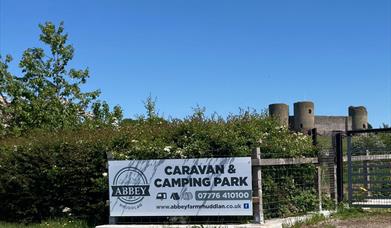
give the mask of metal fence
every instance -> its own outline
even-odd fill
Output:
[[[302,215],[310,211],[316,211],[321,210],[322,206],[321,183],[321,169],[318,157],[288,158],[263,158],[262,153],[258,147],[253,154],[253,167],[254,211],[255,222],[262,222],[266,219],[277,218]]]
[[[350,205],[354,206],[367,207],[391,208],[391,129],[376,129],[378,130],[352,131],[347,132],[347,158],[346,158],[348,170],[348,198]]]
[[[321,189],[320,189],[322,196],[323,209],[332,210],[336,208],[337,202],[337,187],[336,174],[335,153],[335,148],[332,147],[328,148],[323,148],[320,152],[319,156],[321,181]]]
[[[336,156],[337,149],[343,146],[336,141],[337,135],[340,137],[342,132],[339,131],[327,136],[322,136],[323,145],[318,145],[318,154],[315,154],[311,157],[287,158],[282,154],[272,154],[268,151],[255,150],[253,154],[253,183],[255,202],[260,198],[260,204],[254,204],[254,208],[258,211],[254,211],[254,215],[260,214],[260,218],[265,220],[275,218],[291,217],[322,210],[334,210],[337,205],[337,181],[338,177],[337,173]],[[313,144],[317,144],[316,137]]]

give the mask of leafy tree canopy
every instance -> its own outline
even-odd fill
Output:
[[[19,135],[31,129],[44,129],[53,130],[71,128],[88,123],[99,124],[111,124],[118,121],[122,118],[122,109],[117,105],[111,113],[106,102],[101,102],[96,100],[100,94],[99,90],[84,92],[81,89],[81,85],[85,84],[90,75],[88,69],[75,69],[69,67],[69,62],[74,58],[74,49],[72,45],[67,44],[68,36],[64,31],[64,24],[60,23],[57,27],[52,22],[47,22],[39,25],[41,32],[39,39],[48,48],[29,48],[25,50],[19,64],[22,74],[19,76],[12,74],[9,70],[9,63],[13,60],[10,55],[0,59],[0,128],[2,135],[11,134]],[[91,112],[88,111],[92,108]]]

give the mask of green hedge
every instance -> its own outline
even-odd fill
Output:
[[[43,132],[34,132],[23,138],[9,138],[0,140],[0,220],[29,222],[44,220],[51,217],[65,217],[70,216],[88,220],[93,223],[103,223],[108,216],[108,209],[107,202],[108,196],[107,163],[106,154],[110,155],[117,159],[146,159],[245,156],[249,155],[254,147],[259,146],[263,152],[263,157],[284,157],[313,156],[317,151],[312,145],[309,137],[291,132],[285,128],[279,126],[272,120],[262,115],[247,112],[239,115],[234,115],[224,119],[219,117],[211,118],[205,118],[201,116],[193,116],[180,120],[166,120],[161,118],[143,119],[134,120],[114,129],[83,129],[53,133]],[[306,209],[310,197],[300,196],[292,200],[286,199],[289,205],[303,198],[307,201],[302,204],[300,211]],[[278,186],[280,179],[270,179],[270,186]],[[279,205],[288,215],[290,206],[285,204]],[[292,197],[281,191],[281,196]],[[297,188],[288,191],[298,192]],[[278,190],[266,187],[265,189]]]
[[[92,141],[79,141],[58,135],[34,138],[20,144],[1,146],[0,151],[0,214],[2,220],[13,221],[35,222],[52,217],[76,216],[87,219],[93,222],[100,222],[107,210],[106,201],[108,197],[107,188],[107,179],[101,174],[106,172],[106,146]],[[72,211],[67,211],[69,207]]]

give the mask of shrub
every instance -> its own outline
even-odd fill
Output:
[[[71,215],[95,222],[100,222],[107,209],[105,204],[108,197],[107,190],[107,179],[101,174],[106,172],[106,148],[103,144],[93,141],[76,140],[76,137],[69,137],[58,135],[31,138],[25,142],[0,146],[0,215],[2,220],[31,222],[53,217],[61,217]]]
[[[311,144],[309,137],[291,132],[287,129],[279,126],[265,115],[249,112],[244,112],[238,115],[232,115],[225,119],[218,116],[207,118],[199,114],[188,117],[182,120],[176,119],[167,120],[156,116],[147,119],[143,118],[135,120],[114,129],[105,128],[91,129],[83,129],[53,133],[37,131],[29,136],[21,138],[8,138],[0,141],[0,219],[11,221],[23,221],[27,222],[44,220],[51,217],[71,216],[76,218],[87,219],[93,223],[103,223],[108,216],[108,207],[106,202],[108,198],[107,161],[107,155],[117,159],[147,159],[249,156],[254,147],[259,146],[263,152],[263,157],[292,157],[314,155],[316,151]],[[292,208],[291,203],[279,205],[284,215],[312,208],[313,201],[312,192],[306,192],[295,198],[294,202],[302,202],[300,208]],[[273,174],[265,172],[265,191],[277,189],[281,186],[286,186],[287,182],[279,178],[267,178]],[[312,182],[313,175],[301,174],[312,172],[312,167],[303,168],[293,175],[308,177],[298,181]],[[292,194],[284,194],[288,191],[295,193],[301,190],[293,185],[293,189],[285,188],[281,193],[287,201],[291,199]],[[278,169],[274,174],[283,175]]]

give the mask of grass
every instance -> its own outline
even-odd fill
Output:
[[[338,212],[332,215],[332,218],[343,220],[357,218],[361,218],[370,217],[378,215],[391,215],[391,209],[376,209],[364,210],[360,208],[352,208],[340,207],[338,210]]]
[[[322,149],[326,150],[332,148],[332,137],[330,136],[318,136],[317,138],[318,146],[322,151]],[[347,151],[347,139],[348,138],[344,137],[342,139],[342,147],[344,155],[346,155]]]
[[[339,206],[338,209],[338,211],[332,215],[333,218],[338,219],[344,220],[349,219],[361,217],[366,216],[366,214],[370,211],[365,212],[363,209],[359,208],[348,208],[343,206]]]
[[[73,228],[89,228],[88,224],[84,221],[80,220],[60,219],[53,219],[55,220],[51,220],[43,222],[39,224],[26,224],[14,223],[0,222],[0,227],[3,228],[40,228],[47,227],[54,228],[58,227]]]
[[[318,146],[322,149],[327,149],[332,147],[332,141],[331,136],[318,136],[317,138]]]

